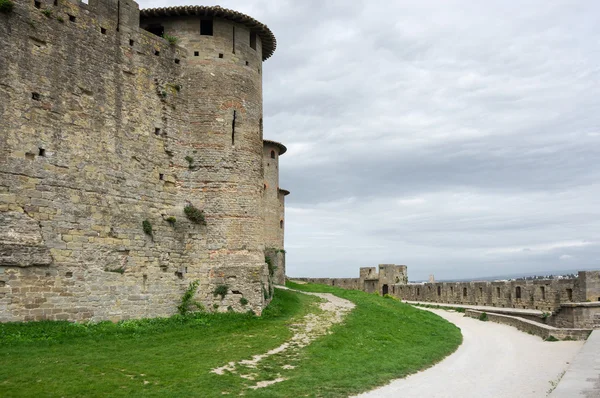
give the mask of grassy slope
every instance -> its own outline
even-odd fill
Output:
[[[307,396],[340,397],[369,390],[375,387],[430,366],[456,350],[463,340],[459,328],[428,311],[419,310],[390,298],[383,298],[357,291],[352,291],[321,285],[308,284],[302,285],[288,283],[289,287],[304,291],[329,292],[358,304],[343,324],[335,326],[332,334],[316,341],[307,347],[303,360],[293,372],[286,376],[290,379],[260,392],[257,396]]]
[[[118,325],[103,323],[88,328],[61,322],[49,322],[25,324],[0,324],[0,397],[42,397],[153,396],[169,397],[182,396],[207,397],[220,396],[222,391],[241,389],[245,383],[239,377],[224,377],[209,373],[213,368],[263,352],[278,346],[292,335],[287,324],[308,312],[316,298],[279,290],[277,296],[262,318],[241,314],[199,315],[186,321],[178,318],[126,322]]]
[[[294,364],[297,368],[281,373],[289,380],[257,391],[245,390],[252,383],[234,375],[219,376],[209,373],[210,369],[264,352],[279,345],[291,336],[287,325],[310,311],[315,297],[278,290],[274,301],[262,318],[236,314],[200,315],[186,321],[178,318],[127,322],[117,325],[108,323],[87,327],[64,323],[6,324],[0,326],[0,396],[88,397],[107,396],[216,397],[225,391],[235,395],[244,390],[246,396],[344,396],[369,389],[431,365],[456,349],[462,338],[457,328],[429,312],[418,310],[395,301],[355,291],[349,291],[317,285],[294,285],[297,289],[330,292],[355,302],[357,306],[344,323],[333,328],[334,333],[318,339],[302,351],[302,360]],[[275,378],[281,371],[280,364],[289,363],[284,354],[268,358],[258,372],[262,377]]]

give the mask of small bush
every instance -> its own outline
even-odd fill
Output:
[[[147,220],[144,220],[142,224],[144,233],[150,236],[153,236],[153,231],[151,223]]]
[[[184,209],[184,212],[187,218],[194,223],[202,225],[206,225],[206,219],[205,221],[204,211],[200,210],[191,204],[187,204]]]
[[[248,300],[246,298],[242,297],[241,299],[240,297],[240,303],[243,307],[244,306],[248,304]]]
[[[221,299],[224,299],[228,292],[228,286],[226,285],[217,285],[213,291],[213,296],[221,296]]]
[[[488,321],[488,317],[486,312],[482,312],[478,318],[481,321]]]
[[[62,16],[58,16],[57,19],[60,23],[64,23],[64,18]]]
[[[555,337],[551,335],[550,335],[544,340],[550,342],[555,342],[560,340]]]
[[[41,11],[43,15],[44,15],[49,18],[52,16],[52,11],[49,9],[45,9]]]
[[[0,0],[0,12],[3,13],[7,14],[13,11],[14,7],[14,3],[10,0]]]
[[[274,275],[274,274],[278,267],[274,266],[270,257],[266,256],[265,257],[265,262],[268,266],[269,274],[272,278]]]
[[[169,34],[163,34],[163,36],[162,37],[168,41],[171,45],[175,45],[177,43],[178,39],[177,37],[168,35]]]
[[[199,280],[194,280],[196,281],[191,282],[182,297],[180,305],[177,308],[180,315],[184,316],[189,315],[190,309],[194,307],[200,311],[204,310],[203,309],[203,305],[193,299],[196,293],[199,284]]]
[[[232,306],[228,306],[227,309],[228,312],[233,312],[233,307]]]
[[[176,222],[176,218],[172,216],[171,216],[167,218],[166,217],[166,221],[172,226],[174,226]]]

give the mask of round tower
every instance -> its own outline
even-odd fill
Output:
[[[178,82],[157,82],[162,87],[174,87],[183,100],[176,114],[187,128],[179,133],[169,149],[172,158],[171,169],[177,176],[177,203],[188,202],[204,211],[207,223],[203,246],[197,248],[187,272],[205,272],[208,276],[208,285],[204,289],[206,300],[211,301],[213,286],[226,284],[231,294],[241,294],[250,301],[250,307],[259,313],[273,295],[264,258],[263,211],[262,62],[272,55],[276,46],[275,37],[267,26],[244,14],[217,6],[183,6],[141,10],[140,26],[149,32],[162,37],[187,51],[187,57],[176,61],[181,71]]]
[[[264,184],[263,188],[264,224],[264,237],[266,250],[266,254],[275,268],[274,277],[275,284],[285,284],[285,262],[284,239],[285,222],[284,217],[285,204],[283,199],[290,193],[279,188],[279,157],[285,153],[288,149],[282,144],[274,141],[264,140],[263,151]]]

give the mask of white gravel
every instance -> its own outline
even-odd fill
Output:
[[[583,345],[583,341],[545,342],[540,338],[521,332],[512,327],[491,322],[483,322],[476,319],[465,317],[460,313],[429,309],[458,326],[463,333],[463,343],[456,352],[438,364],[426,370],[392,382],[386,386],[358,396],[361,397],[395,397],[408,398],[459,397],[463,398],[478,397],[508,398],[545,397],[561,376]],[[382,360],[393,360],[393,358],[382,358]]]

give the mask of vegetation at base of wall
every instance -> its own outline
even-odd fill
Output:
[[[168,217],[164,220],[166,221],[172,226],[174,226],[175,225],[177,220],[176,221],[176,217],[175,217],[172,216]]]
[[[152,225],[148,220],[144,220],[142,224],[143,230],[144,233],[150,236],[153,236],[153,232]]]
[[[78,397],[138,397],[143,396],[166,397],[218,397],[225,391],[231,391],[234,397],[246,391],[249,381],[236,376],[220,376],[209,372],[230,362],[249,359],[257,353],[264,353],[279,346],[293,335],[288,326],[314,310],[317,298],[282,290],[260,317],[247,313],[196,313],[183,317],[179,315],[163,318],[94,323],[42,322],[0,324],[0,346],[2,350],[2,364],[11,366],[0,366],[0,396],[5,397]]]
[[[551,335],[550,335],[545,339],[544,340],[544,341],[553,342],[560,341],[559,339]]]
[[[227,371],[223,376],[211,373],[212,369],[270,351],[291,338],[292,332],[289,327],[310,313],[318,312],[318,298],[281,289],[260,318],[248,313],[195,313],[185,317],[177,315],[170,318],[81,324],[65,322],[47,322],[16,324],[0,324],[0,344],[3,362],[11,366],[0,366],[0,396],[46,396],[50,390],[54,396],[109,396],[114,397],[147,396],[219,396],[276,397],[299,396],[344,397],[365,391],[428,367],[454,351],[461,342],[460,329],[429,312],[418,310],[395,300],[386,299],[361,292],[316,285],[289,285],[295,288],[331,293],[355,302],[356,307],[344,321],[300,351],[299,361],[291,362],[285,352],[266,358],[257,371],[256,380],[248,380]],[[257,390],[249,389],[260,380],[271,380],[281,376],[288,380]],[[293,364],[295,368],[281,370],[282,364]]]
[[[552,315],[550,314],[552,313],[547,312],[543,312],[543,315],[542,313],[541,318],[545,320]]]
[[[478,319],[481,321],[487,321],[489,320],[486,312],[482,312],[479,316]]]
[[[194,308],[198,311],[204,311],[204,307],[198,301],[194,300],[194,297],[198,288],[199,282],[200,281],[196,280],[191,282],[186,290],[182,296],[181,301],[177,308],[178,312],[181,316],[187,316]]]
[[[169,35],[165,33],[162,37],[166,40],[172,45],[174,45],[178,42],[178,38],[174,36]]]
[[[213,296],[221,296],[221,299],[224,299],[228,292],[229,287],[226,285],[217,285],[213,291]]]
[[[40,12],[42,12],[42,14],[49,18],[53,16],[52,10],[48,9],[44,9]]]
[[[247,305],[249,301],[244,297],[241,297],[240,300],[240,304],[243,306]]]
[[[0,13],[4,13],[7,14],[13,11],[14,7],[14,5],[13,1],[9,0],[0,0]]]
[[[206,219],[205,221],[204,211],[200,210],[193,205],[191,204],[187,204],[184,208],[184,212],[187,218],[192,222],[201,225],[206,225]]]

